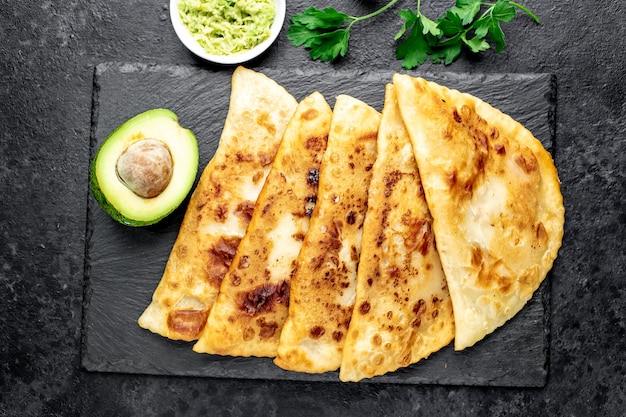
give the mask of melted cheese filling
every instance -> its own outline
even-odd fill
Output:
[[[290,277],[292,266],[292,261],[297,258],[299,252],[301,247],[301,243],[295,240],[293,236],[299,232],[299,228],[291,216],[282,216],[274,226],[272,230],[267,233],[267,240],[271,242],[281,242],[281,245],[273,245],[268,259],[270,263],[269,269],[274,277]]]
[[[478,244],[481,248],[488,247],[494,237],[495,225],[499,223],[499,218],[506,210],[507,203],[509,199],[509,194],[506,185],[502,179],[497,177],[491,177],[477,189],[465,212],[465,218],[464,222],[465,234],[468,241]]]
[[[263,176],[255,182],[252,177],[247,176],[240,178],[241,186],[241,197],[245,200],[256,201],[259,195],[271,168],[271,166],[268,166],[263,169]]]
[[[266,168],[261,179],[254,182],[251,176],[236,177],[231,180],[233,185],[233,191],[239,191],[231,193],[224,193],[223,197],[225,201],[230,201],[228,215],[223,222],[210,222],[203,227],[199,232],[204,235],[221,236],[236,236],[242,238],[245,234],[247,224],[242,224],[240,217],[237,214],[237,205],[232,202],[242,202],[247,201],[256,202],[269,172],[269,168]]]

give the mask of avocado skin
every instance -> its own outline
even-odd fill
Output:
[[[159,108],[144,112],[133,117],[113,130],[102,144],[96,153],[91,163],[90,172],[90,184],[93,196],[102,210],[114,220],[123,225],[134,227],[141,227],[156,224],[168,216],[179,207],[191,190],[196,177],[198,162],[198,150],[196,136],[189,130],[185,128],[185,133],[193,140],[195,147],[193,156],[196,160],[192,161],[187,160],[186,163],[191,163],[195,164],[195,168],[193,178],[190,182],[189,187],[181,197],[179,202],[170,206],[168,210],[162,212],[148,220],[140,220],[131,218],[120,213],[106,197],[99,184],[96,167],[97,162],[103,145],[108,141],[115,138],[127,125],[133,122],[149,116],[157,116],[166,118],[178,123],[178,118],[176,114],[166,109]]]
[[[139,227],[152,225],[157,223],[171,213],[167,213],[162,216],[149,221],[141,221],[128,218],[119,213],[106,198],[99,186],[97,176],[95,170],[95,163],[96,159],[94,158],[90,172],[90,182],[93,195],[101,209],[116,221],[126,226]],[[172,211],[176,209],[175,206]]]

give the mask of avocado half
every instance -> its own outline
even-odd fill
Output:
[[[153,109],[140,114],[130,119],[113,131],[99,148],[92,162],[90,174],[90,182],[93,194],[101,208],[116,221],[128,226],[147,226],[158,222],[174,211],[185,199],[194,184],[198,168],[198,147],[195,135],[189,130],[180,125],[176,114],[166,109]]]

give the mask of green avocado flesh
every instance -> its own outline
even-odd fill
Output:
[[[147,226],[158,222],[174,211],[184,200],[189,193],[195,181],[198,168],[198,147],[195,135],[189,130],[179,125],[177,115],[166,109],[153,109],[131,118],[112,132],[98,150],[91,165],[90,180],[93,195],[102,209],[115,220],[125,225],[134,226]]]

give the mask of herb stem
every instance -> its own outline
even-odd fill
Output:
[[[353,21],[365,20],[373,17],[385,11],[390,8],[398,2],[400,0],[391,0],[385,5],[379,9],[369,14],[363,16],[357,17],[351,16],[351,18],[355,20]]]
[[[509,1],[509,4],[513,6],[518,8],[528,15],[533,19],[535,23],[539,24],[540,22],[539,18],[531,11],[529,9],[522,5],[518,3],[513,1]]]

